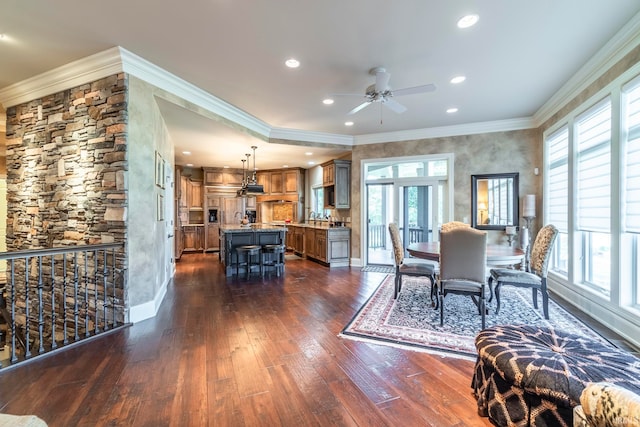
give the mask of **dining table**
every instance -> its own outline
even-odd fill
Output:
[[[502,245],[492,244],[487,244],[487,264],[494,266],[514,266],[519,264],[523,269],[524,261],[525,252],[520,248]],[[439,261],[440,255],[440,247],[439,242],[416,242],[408,245],[407,250],[409,254],[415,257],[435,261]]]

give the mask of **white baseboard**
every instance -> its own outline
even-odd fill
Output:
[[[167,291],[167,287],[170,279],[168,279],[158,291],[153,301],[151,301],[131,307],[129,311],[129,323],[136,323],[156,316],[158,310],[165,296]]]
[[[353,267],[362,267],[362,260],[359,258],[351,258],[350,265]]]

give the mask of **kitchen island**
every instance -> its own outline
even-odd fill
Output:
[[[220,261],[224,264],[226,276],[230,276],[235,275],[237,259],[234,251],[235,247],[243,245],[285,244],[287,227],[282,226],[251,224],[251,226],[231,225],[224,225],[220,227]],[[246,274],[243,268],[240,268],[239,275]]]

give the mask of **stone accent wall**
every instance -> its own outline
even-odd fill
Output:
[[[127,192],[126,182],[127,82],[124,74],[119,74],[7,109],[7,200],[8,204],[7,249],[11,251],[44,247],[117,242],[124,242],[126,238]]]
[[[7,215],[7,251],[119,242],[126,242],[128,193],[127,177],[128,77],[121,73],[9,108],[6,113]],[[62,292],[74,283],[73,271],[67,271],[68,277],[63,286],[62,262],[56,260],[56,285],[50,285],[51,271],[50,260],[45,260],[44,274],[46,286],[39,282],[36,258],[31,258],[28,286],[25,277],[26,265],[17,263],[13,272],[16,295],[16,322],[25,326],[25,300],[33,313],[44,312],[45,336],[50,336],[51,323],[61,324],[63,318],[72,319],[74,313],[70,311],[62,312],[62,301],[69,301],[69,295]],[[108,302],[92,301],[87,297],[82,300],[80,316],[96,319],[103,307],[115,308],[120,324],[125,317],[126,287],[124,277],[127,266],[126,248],[117,252],[117,288],[108,293]],[[92,263],[86,263],[88,271],[79,270],[77,295],[104,295],[101,277],[92,268]],[[33,331],[37,326],[38,320],[31,313],[29,323]]]

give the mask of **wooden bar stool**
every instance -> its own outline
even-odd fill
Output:
[[[278,278],[284,270],[284,266],[285,246],[281,244],[268,244],[262,246],[261,265],[262,263],[262,276],[264,276],[265,269],[272,267],[276,272]]]
[[[262,275],[261,250],[261,246],[257,245],[242,245],[235,247],[236,259],[236,277],[238,277],[240,267],[246,267],[246,278],[249,279],[252,267],[259,267],[261,277]]]

